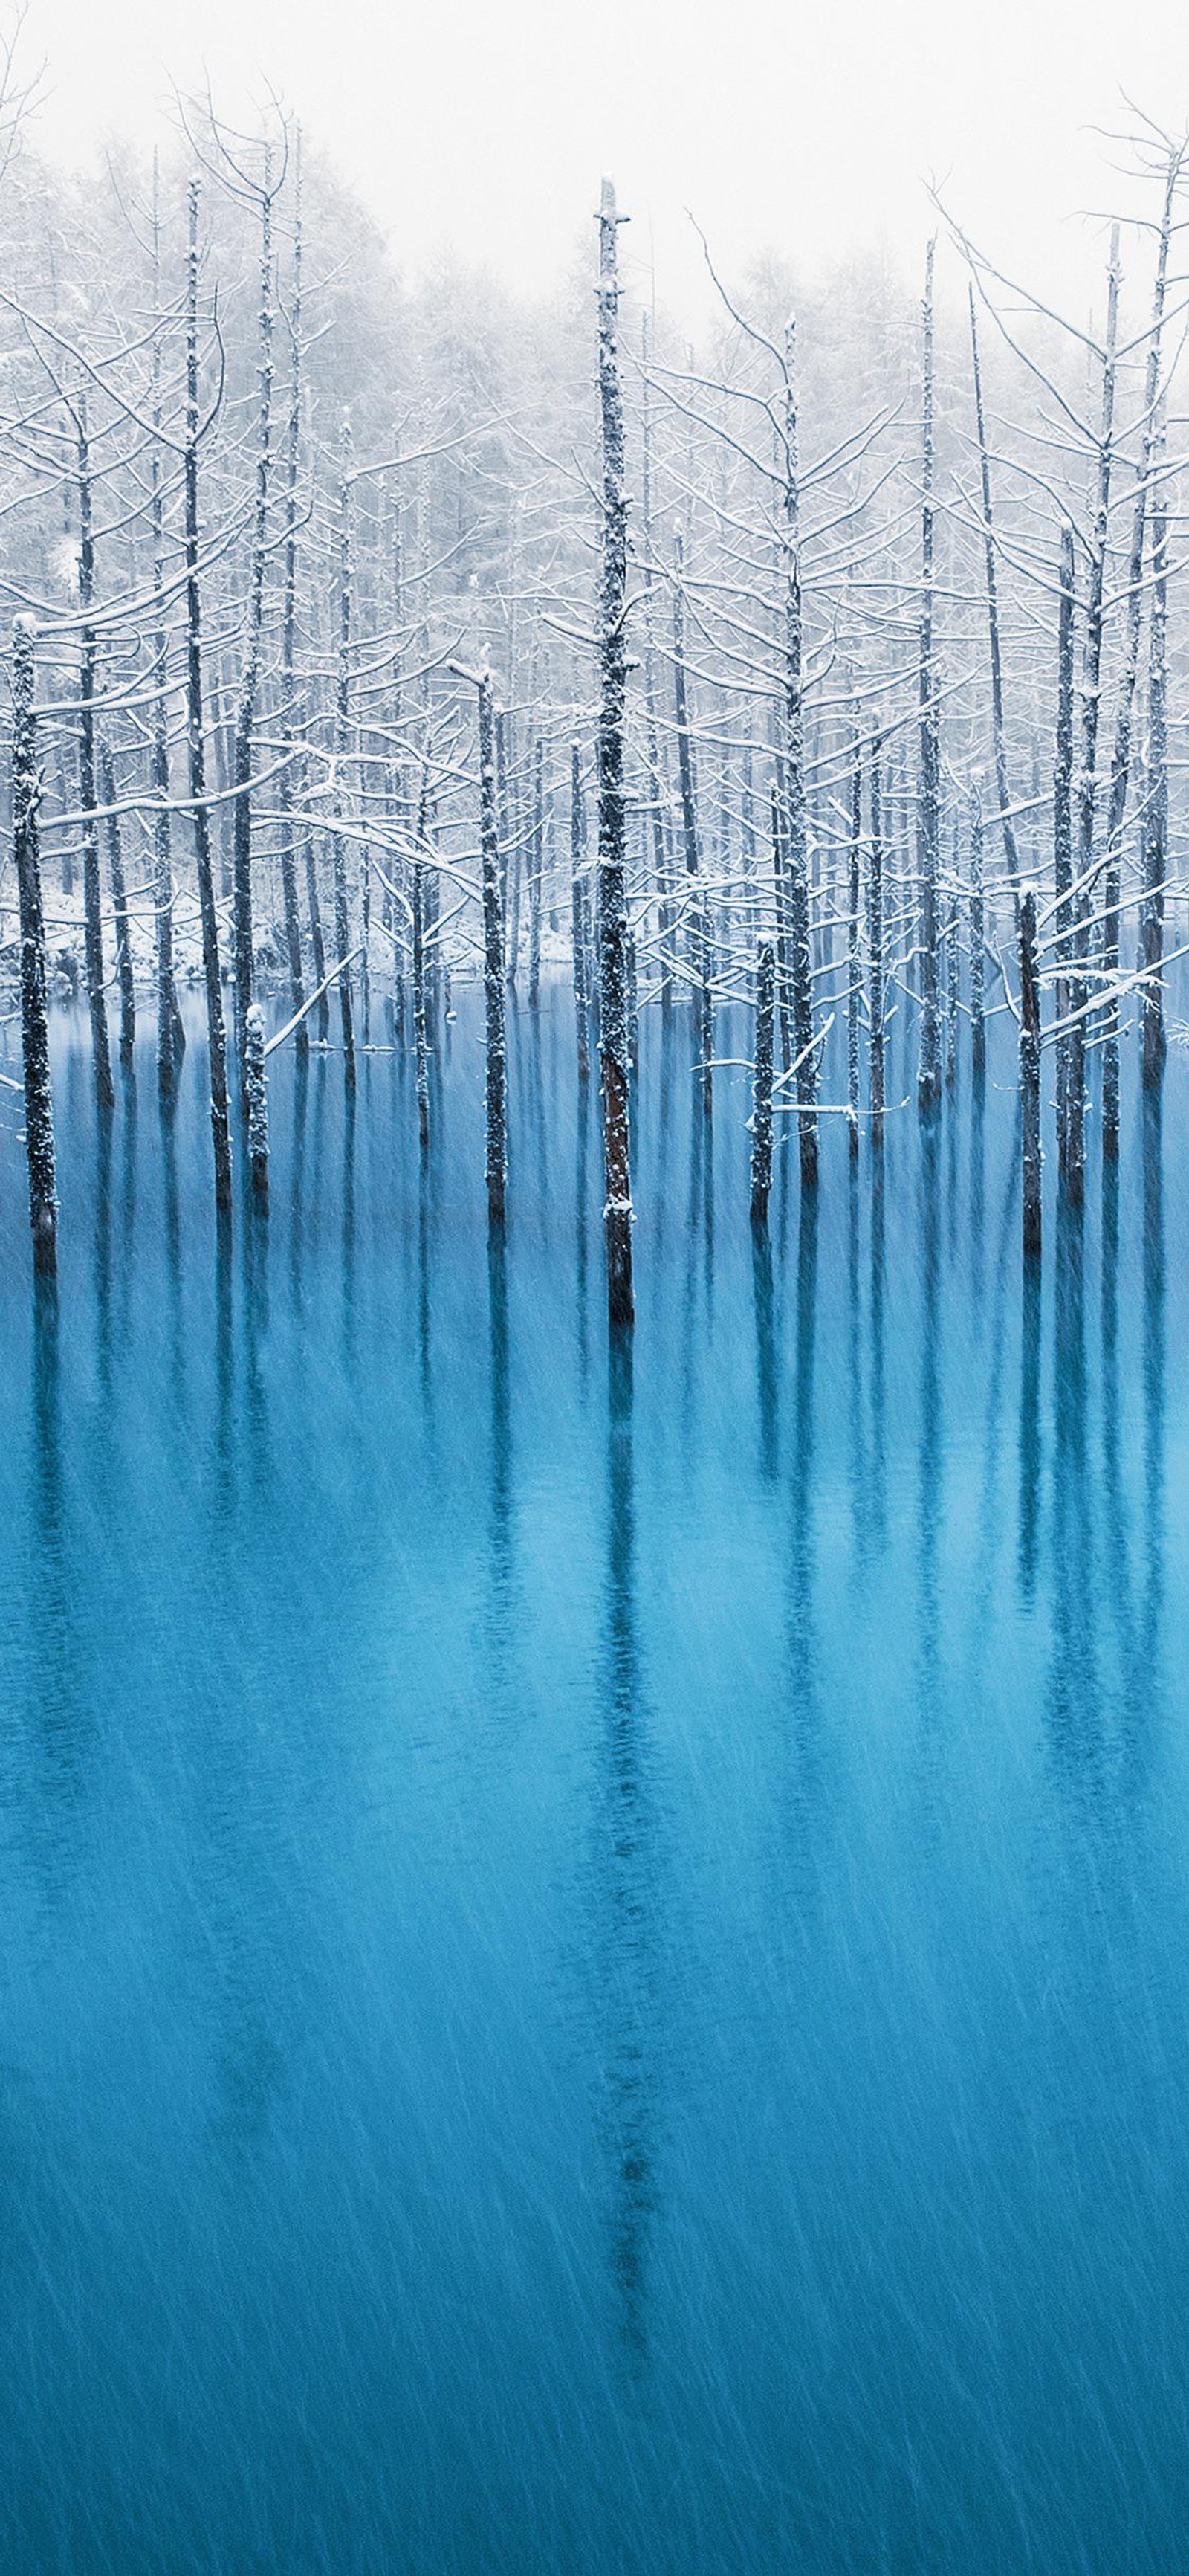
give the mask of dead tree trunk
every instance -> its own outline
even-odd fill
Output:
[[[571,751],[571,876],[572,898],[572,955],[577,1051],[578,1082],[585,1085],[590,1074],[588,965],[589,942],[585,869],[586,833],[579,746],[575,742]]]
[[[254,967],[251,868],[251,775],[259,682],[264,590],[268,553],[268,510],[271,467],[271,425],[273,377],[272,251],[271,234],[272,186],[267,160],[260,196],[259,406],[257,435],[255,508],[248,607],[248,625],[234,737],[233,880],[234,893],[236,1036],[238,1058],[244,1073],[244,1101],[247,1110],[245,1052],[246,1020],[253,996]]]
[[[802,1183],[811,1187],[818,1178],[818,1135],[812,1001],[812,958],[805,795],[803,671],[803,607],[801,573],[799,439],[796,388],[795,326],[791,318],[786,327],[784,352],[783,497],[785,563],[783,805],[786,831],[800,1168]]]
[[[1022,1190],[1023,1246],[1026,1257],[1040,1254],[1042,1230],[1040,1110],[1041,1028],[1036,952],[1036,900],[1030,888],[1021,897],[1019,921],[1020,1011],[1020,1080],[1022,1127]]]
[[[1010,798],[1005,732],[1001,642],[998,606],[997,569],[989,451],[987,445],[974,289],[970,287],[969,298],[973,383],[980,462],[983,509],[993,745],[997,797],[1009,882],[1014,898],[1019,898],[1019,861],[1014,829],[1009,810]]]
[[[34,1270],[39,1277],[54,1277],[57,1266],[57,1196],[48,1037],[46,944],[40,873],[37,819],[41,785],[37,757],[34,709],[34,631],[31,618],[18,617],[13,628],[12,692],[13,714],[12,790],[15,870],[17,875],[21,942],[21,993],[25,1128]]]
[[[153,559],[154,610],[152,752],[155,959],[156,973],[156,1052],[158,1087],[162,1100],[172,1098],[176,1070],[185,1042],[175,983],[173,940],[173,891],[169,786],[168,640],[165,613],[165,534],[161,444],[163,406],[162,385],[160,270],[157,155],[153,155],[152,246],[154,313],[151,389],[153,441],[150,464],[150,522]]]
[[[115,810],[116,794],[113,759],[109,744],[104,738],[98,746],[102,800],[107,809],[106,828],[116,947],[117,974],[120,996],[120,1056],[123,1067],[130,1067],[134,1058],[136,1024],[135,988],[128,909],[119,816]]]
[[[882,1147],[885,1104],[884,958],[883,907],[883,855],[881,801],[881,741],[877,735],[872,747],[869,787],[870,836],[868,882],[869,1069],[871,1128],[871,1144]]]
[[[604,1115],[605,1221],[609,1320],[614,1329],[634,1323],[630,1157],[624,766],[626,699],[627,516],[623,402],[617,348],[617,215],[613,185],[604,179],[601,196],[598,295],[603,502],[602,561],[599,608],[599,883],[600,992],[599,1033]]]
[[[341,768],[347,758],[350,740],[349,706],[353,603],[353,572],[351,506],[351,440],[349,424],[345,416],[342,429],[339,504],[339,643],[335,728],[335,822],[341,822]],[[336,943],[340,957],[347,958],[350,940],[344,833],[337,827],[332,834]],[[356,1078],[353,1003],[349,968],[344,967],[338,981],[346,1089],[355,1090]]]
[[[856,740],[852,781],[848,876],[848,1131],[850,1156],[855,1158],[859,1150],[861,961],[860,940],[862,803],[862,771],[860,746]]]
[[[772,943],[766,943],[760,948],[757,977],[756,1028],[752,1124],[750,1216],[753,1227],[763,1229],[767,1223],[772,1174],[774,1029],[775,1025],[775,958]]]
[[[1163,995],[1163,937],[1168,840],[1167,592],[1168,588],[1168,504],[1165,489],[1157,481],[1152,498],[1152,597],[1149,646],[1148,707],[1148,794],[1143,841],[1143,903],[1141,919],[1142,989],[1142,1081],[1149,1090],[1160,1082],[1166,1053]]]
[[[91,619],[94,597],[94,548],[91,471],[85,395],[80,395],[76,414],[78,483],[80,518],[79,559],[79,590],[83,619],[80,668],[79,773],[83,828],[84,942],[97,1103],[103,1111],[114,1106],[115,1095],[111,1069],[104,973],[96,777],[95,704],[97,637]]]
[[[502,1229],[505,1219],[507,1172],[505,962],[501,872],[497,817],[494,726],[490,675],[480,676],[478,702],[486,1039],[485,1166],[489,1224]]]
[[[302,410],[302,204],[299,160],[297,173],[290,328],[292,347],[286,466],[284,586],[281,649],[281,730],[284,759],[278,784],[278,799],[281,809],[280,868],[292,1015],[302,1012],[304,1000],[303,967],[293,817],[293,764],[296,621],[297,536]],[[308,1053],[309,1035],[307,1018],[301,1018],[295,1035],[299,1053]]]
[[[184,457],[184,537],[186,572],[187,671],[186,695],[189,792],[192,803],[208,1026],[211,1113],[217,1208],[231,1210],[231,1156],[225,1030],[206,785],[203,725],[199,562],[198,461],[199,436],[198,369],[199,182],[190,183],[186,339],[186,433]]]
[[[922,570],[918,689],[920,720],[918,843],[921,944],[921,1003],[918,1105],[926,1113],[934,1109],[940,1096],[940,1047],[938,979],[938,892],[940,813],[940,724],[935,642],[935,522],[934,499],[935,452],[934,319],[933,290],[935,242],[929,241],[923,309],[922,515],[921,520]]]

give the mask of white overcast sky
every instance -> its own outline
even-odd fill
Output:
[[[416,275],[442,244],[482,259],[511,284],[535,290],[557,277],[594,208],[601,171],[610,171],[633,222],[624,250],[655,273],[660,300],[695,318],[699,256],[683,210],[693,208],[728,275],[765,248],[784,249],[816,271],[842,250],[882,248],[914,273],[930,218],[921,182],[935,175],[974,236],[1035,283],[1080,303],[1101,255],[1078,212],[1110,201],[1113,183],[1094,127],[1124,122],[1121,90],[1178,129],[1189,112],[1189,7],[1152,0],[812,0],[481,0],[83,0],[32,0],[27,49],[47,57],[49,91],[38,121],[41,144],[57,157],[85,160],[112,129],[148,140],[162,128],[171,79],[187,86],[205,71],[233,114],[267,78],[354,183],[406,270]]]

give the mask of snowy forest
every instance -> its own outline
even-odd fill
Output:
[[[590,255],[545,307],[524,308],[458,269],[407,296],[358,207],[278,110],[248,139],[226,128],[211,103],[179,102],[172,149],[148,169],[126,157],[83,195],[14,148],[3,190],[3,578],[14,619],[8,747],[13,859],[0,882],[2,953],[21,990],[35,1261],[53,1268],[56,1202],[44,1025],[47,988],[86,998],[100,1116],[147,1018],[162,1098],[182,1079],[181,988],[202,983],[210,1069],[214,1201],[229,1211],[236,1155],[268,1191],[268,1061],[280,1045],[333,1047],[350,1090],[360,1049],[403,1049],[414,1062],[419,1150],[432,1153],[429,1067],[460,981],[484,979],[484,1175],[493,1222],[516,1200],[506,1155],[507,1014],[537,1009],[542,975],[570,979],[579,1077],[601,1084],[610,1314],[631,1319],[631,1068],[640,1011],[679,1012],[708,1119],[724,1008],[753,1013],[750,1211],[764,1222],[776,1151],[795,1128],[802,1186],[816,1186],[821,1120],[843,1116],[857,1154],[910,1106],[933,1117],[965,1051],[977,1080],[993,1015],[1018,1025],[1023,1241],[1041,1248],[1042,1057],[1052,1055],[1060,1190],[1078,1203],[1089,1151],[1120,1152],[1120,1047],[1138,1040],[1147,1085],[1162,1075],[1166,950],[1178,951],[1178,479],[1182,144],[1139,127],[1094,315],[1074,324],[1031,299],[938,203],[914,299],[876,266],[837,274],[807,298],[771,262],[737,289],[716,276],[718,326],[698,350],[620,278],[623,212],[606,180]]]
[[[1021,140],[1087,105],[1095,14],[862,1],[804,23],[771,0],[702,23],[684,0],[286,19],[287,57],[248,115],[216,10],[208,86],[134,106],[150,45],[88,11],[95,135],[115,96],[130,122],[87,166],[55,150],[35,66],[39,8],[0,42],[0,2567],[6,2576],[1169,2576],[1186,2563],[1186,2208],[1189,2207],[1189,127],[1169,76],[1099,100],[1097,191],[1053,257]],[[865,248],[813,208],[825,154],[860,238],[891,173],[888,248]],[[958,115],[952,164],[918,170],[918,137]],[[269,29],[270,0],[236,0],[244,48]],[[789,168],[748,166],[787,117]]]

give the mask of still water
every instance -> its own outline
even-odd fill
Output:
[[[1189,2548],[1189,1526],[1187,1058],[1173,1049],[1160,1124],[1142,1119],[1129,1064],[1118,1191],[1093,1190],[1080,1235],[1047,1214],[1043,1272],[1022,1278],[1009,1032],[978,1107],[965,1068],[935,1132],[890,1119],[881,1187],[829,1123],[818,1212],[802,1209],[787,1146],[765,1255],[746,1224],[746,1075],[722,1072],[708,1144],[688,1070],[688,1032],[646,1017],[636,1108],[638,1325],[632,1359],[607,1352],[595,1100],[579,1110],[569,998],[559,987],[513,1026],[511,1222],[504,1259],[485,1239],[478,998],[464,992],[432,1085],[433,1153],[420,1175],[409,1062],[374,1052],[349,1116],[337,1058],[274,1059],[271,1212],[215,1241],[197,1024],[173,1123],[161,1123],[148,1050],[98,1138],[82,1021],[55,1029],[63,1261],[57,1304],[33,1305],[16,1095],[0,1095],[0,2296],[0,2566],[20,2576],[938,2576],[1170,2576]],[[896,1024],[890,1097],[906,1087],[908,1034]]]

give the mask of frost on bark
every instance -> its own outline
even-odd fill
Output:
[[[56,1275],[57,1202],[47,1015],[47,960],[40,873],[37,819],[41,788],[37,759],[34,696],[34,645],[32,621],[19,616],[13,628],[12,694],[13,708],[12,791],[15,872],[17,877],[21,943],[21,999],[26,1143],[34,1268],[39,1277]]]
[[[862,771],[859,745],[856,741],[851,784],[850,834],[848,856],[848,1007],[847,1030],[848,1060],[848,1135],[850,1156],[857,1156],[859,1149],[861,964],[860,941],[862,806]]]
[[[763,1228],[767,1222],[772,1174],[774,1028],[775,1024],[775,957],[772,943],[765,943],[759,952],[757,980],[755,1061],[752,1122],[750,1215],[753,1226]]]
[[[534,763],[533,816],[531,853],[528,1006],[535,1011],[539,1005],[542,888],[545,854],[545,812],[543,770],[544,750],[542,738],[538,733],[535,745]]]
[[[1143,837],[1143,894],[1141,916],[1141,956],[1143,975],[1141,1006],[1143,1084],[1150,1089],[1160,1082],[1166,1051],[1163,999],[1163,938],[1168,845],[1168,711],[1167,707],[1168,503],[1162,484],[1155,484],[1152,505],[1152,600],[1150,618],[1148,697],[1148,794]]]
[[[872,748],[869,788],[870,833],[868,879],[868,939],[870,1086],[871,1140],[875,1146],[882,1145],[885,1098],[883,855],[881,797],[881,740],[877,737]]]
[[[412,983],[416,1089],[420,1151],[426,1153],[429,1143],[428,1049],[425,980],[425,868],[423,855],[427,839],[428,817],[426,786],[423,779],[417,823],[417,850],[412,869]]]
[[[1041,1249],[1041,1170],[1040,1091],[1041,1040],[1039,988],[1036,953],[1036,899],[1031,888],[1021,898],[1019,924],[1020,1008],[1020,1083],[1022,1134],[1022,1188],[1023,1244],[1025,1255],[1037,1255]]]
[[[599,375],[602,442],[602,560],[599,611],[599,853],[600,1049],[604,1121],[605,1219],[609,1318],[613,1328],[634,1322],[630,1156],[624,769],[626,657],[627,499],[625,489],[624,415],[617,346],[617,217],[613,185],[603,180],[599,222]]]
[[[293,765],[297,565],[297,529],[302,417],[302,212],[299,158],[296,187],[290,325],[292,356],[287,431],[284,576],[281,652],[281,737],[286,756],[277,787],[281,812],[280,865],[291,1009],[294,1016],[302,1010],[304,999],[303,966],[293,819]],[[299,1053],[308,1052],[308,1020],[302,1017],[295,1037]]]
[[[260,1004],[251,1002],[246,1013],[244,1040],[244,1075],[251,1177],[254,1191],[260,1196],[267,1195],[269,1158],[264,1019]]]
[[[170,810],[168,660],[165,600],[165,523],[161,439],[163,417],[158,179],[157,158],[154,154],[151,231],[154,315],[151,366],[151,390],[153,437],[150,464],[150,524],[153,559],[154,624],[151,777],[153,793],[153,874],[156,992],[156,1057],[159,1094],[164,1101],[172,1098],[177,1064],[186,1047],[176,989],[173,942],[173,888]]]
[[[784,629],[784,721],[782,806],[784,833],[801,1180],[810,1187],[818,1180],[817,1088],[812,1005],[812,956],[806,815],[803,668],[803,608],[801,568],[799,435],[796,384],[795,325],[791,318],[786,326],[784,350],[783,496],[785,576]]]
[[[709,921],[701,879],[700,851],[688,698],[684,634],[684,540],[679,527],[674,538],[673,637],[674,703],[686,881],[691,901],[689,944],[694,991],[702,1105],[708,1116],[713,1104],[713,1017]]]
[[[272,246],[271,235],[272,181],[267,159],[260,195],[261,223],[258,386],[259,390],[253,533],[246,642],[234,736],[233,878],[235,935],[234,948],[237,1047],[244,1073],[245,1110],[248,1106],[246,1080],[246,1016],[252,1001],[254,969],[251,870],[251,775],[259,682],[264,590],[268,551],[268,510],[271,468],[271,428],[273,379]]]
[[[588,964],[589,960],[589,933],[587,917],[586,856],[586,829],[579,746],[575,743],[571,750],[571,901],[573,978],[577,1047],[578,1080],[585,1085],[590,1073]]]
[[[105,990],[96,781],[95,707],[97,638],[91,619],[94,599],[94,549],[92,483],[85,397],[80,397],[76,415],[78,484],[80,517],[79,558],[79,593],[83,619],[79,681],[80,697],[79,748],[80,803],[83,815],[84,945],[92,1038],[96,1100],[103,1110],[114,1106],[115,1095],[111,1069]]]
[[[339,636],[335,729],[335,818],[341,820],[341,786],[337,783],[350,746],[350,660],[352,637],[354,575],[352,547],[351,480],[352,441],[348,418],[343,416],[339,500]],[[344,835],[339,828],[332,834],[336,942],[340,958],[347,959],[350,935]],[[349,967],[344,967],[338,979],[346,1088],[355,1089],[356,1075],[352,990]]]
[[[1058,1153],[1060,1178],[1072,1203],[1080,1203],[1084,1191],[1085,1065],[1085,979],[1077,974],[1079,961],[1084,963],[1086,888],[1073,895],[1074,634],[1074,542],[1072,526],[1067,521],[1062,530],[1059,574],[1057,704],[1053,777],[1054,873],[1058,934],[1057,1021],[1070,1023],[1058,1037]]]
[[[938,982],[940,786],[940,721],[935,639],[935,528],[934,242],[929,241],[923,307],[922,506],[921,519],[921,603],[918,678],[920,737],[918,855],[921,901],[921,1003],[918,1105],[926,1113],[936,1106],[940,1092],[940,1035]]]
[[[225,1030],[207,798],[203,722],[198,479],[199,418],[198,371],[199,184],[190,183],[186,323],[186,430],[184,456],[184,539],[186,574],[186,693],[189,790],[193,814],[209,1047],[210,1092],[216,1204],[222,1211],[231,1209],[231,1156]]]
[[[1019,890],[1019,862],[1014,827],[1009,810],[1010,802],[1004,716],[1001,637],[999,617],[994,517],[989,454],[987,443],[974,289],[971,285],[969,295],[973,385],[981,475],[993,746],[997,797],[1009,882],[1014,896]]]
[[[103,803],[107,809],[106,828],[116,947],[117,974],[120,996],[120,1054],[122,1066],[132,1065],[135,1044],[135,990],[126,887],[119,817],[115,809],[116,795],[113,760],[110,747],[104,739],[99,748],[100,778]]]
[[[485,672],[480,676],[478,692],[486,1061],[485,1165],[489,1223],[502,1228],[505,1216],[507,1169],[506,1112],[505,962],[502,893],[496,793],[494,722],[490,675]]]
[[[984,829],[979,791],[976,784],[970,790],[970,1006],[972,1075],[976,1086],[984,1082],[986,1067],[985,996],[985,958]]]

